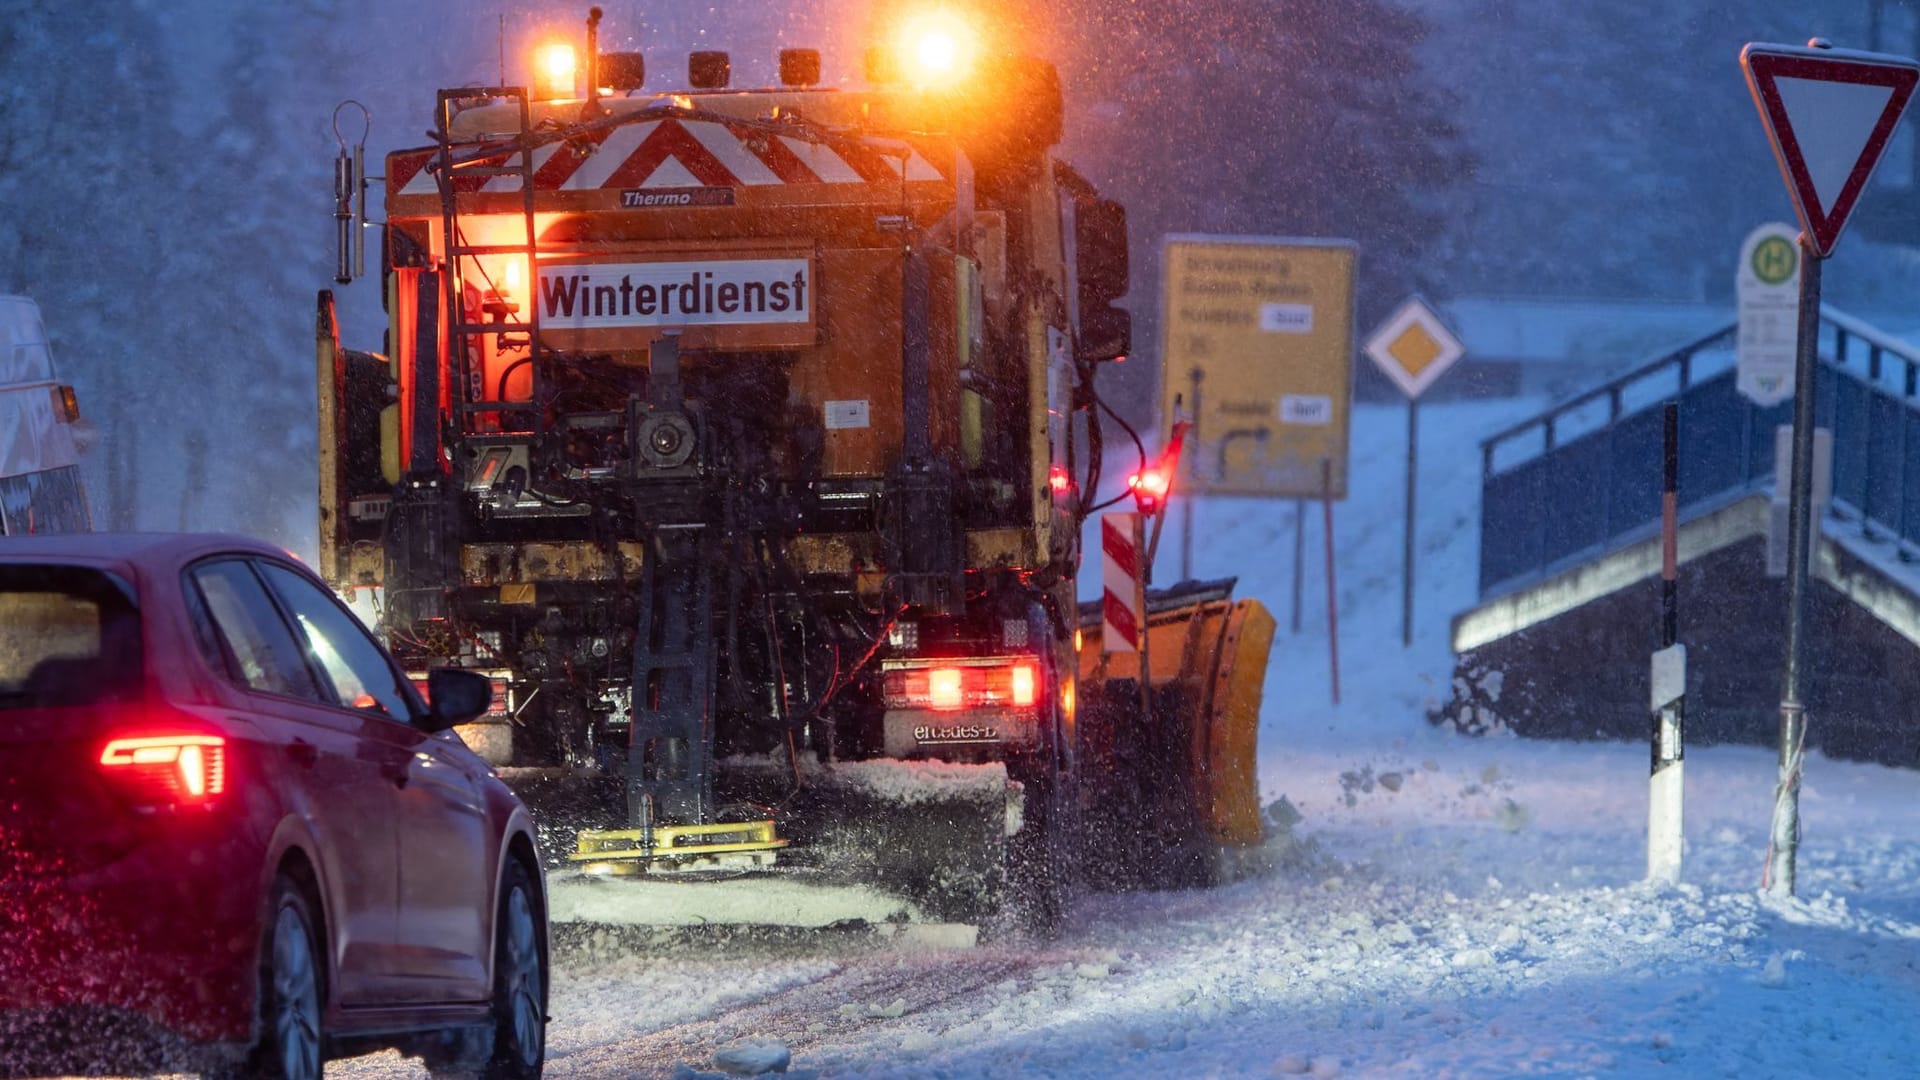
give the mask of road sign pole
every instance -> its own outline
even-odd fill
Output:
[[[1193,581],[1192,558],[1194,542],[1194,498],[1190,495],[1182,503],[1181,546],[1182,551],[1180,581]],[[1200,440],[1200,421],[1202,369],[1196,367],[1191,370],[1192,395],[1189,415],[1191,419],[1188,437],[1192,439],[1196,448],[1204,445]]]
[[[1146,585],[1150,571],[1144,515],[1134,513],[1131,517],[1131,537],[1137,557],[1132,593],[1138,613],[1138,687],[1141,724],[1150,730],[1154,725],[1154,701],[1151,683],[1152,673],[1150,659],[1150,613],[1147,606]]]
[[[1331,692],[1332,703],[1337,706],[1340,700],[1337,600],[1333,511],[1332,463],[1330,459],[1322,459],[1322,466],[1328,621],[1329,633]]]
[[[1297,635],[1300,631],[1302,626],[1302,605],[1304,550],[1304,524],[1305,504],[1304,500],[1296,499],[1294,503],[1295,534],[1292,591],[1291,632]]]
[[[1418,398],[1465,354],[1465,346],[1418,294],[1408,299],[1370,335],[1364,346],[1365,353],[1406,396],[1408,403],[1408,423],[1403,566],[1403,648],[1412,646],[1417,528],[1418,438]]]
[[[1410,647],[1412,643],[1412,627],[1414,604],[1414,571],[1416,536],[1417,444],[1418,432],[1417,418],[1418,399],[1408,399],[1408,441],[1405,507],[1405,532],[1403,552],[1403,647]]]
[[[1799,797],[1806,731],[1802,681],[1804,621],[1810,547],[1817,338],[1820,315],[1822,260],[1807,233],[1800,237],[1802,259],[1796,353],[1791,465],[1790,469],[1786,640],[1780,720],[1778,771],[1764,889],[1775,897],[1792,897],[1795,892],[1795,864],[1799,834]]]
[[[1182,502],[1181,541],[1181,560],[1180,581],[1193,581],[1192,560],[1192,553],[1194,541],[1194,499],[1190,496]]]
[[[1803,228],[1799,238],[1801,271],[1795,354],[1787,552],[1788,603],[1777,781],[1763,889],[1775,897],[1791,897],[1795,891],[1795,859],[1800,830],[1798,801],[1806,733],[1802,680],[1804,615],[1811,544],[1816,355],[1823,258],[1832,251],[1908,105],[1920,78],[1920,63],[1906,57],[1833,50],[1827,40],[1815,38],[1804,47],[1749,42],[1740,55],[1747,82]]]

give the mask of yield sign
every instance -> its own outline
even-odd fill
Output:
[[[1920,80],[1920,63],[1903,57],[1812,47],[1751,43],[1742,50],[1741,62],[1804,229],[1818,257],[1829,255]]]

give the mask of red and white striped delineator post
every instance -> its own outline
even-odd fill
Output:
[[[1146,624],[1143,564],[1145,556],[1144,516],[1136,512],[1114,512],[1102,514],[1102,646],[1104,653],[1143,652]]]

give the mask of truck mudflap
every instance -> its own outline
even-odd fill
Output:
[[[1257,787],[1257,741],[1263,684],[1275,628],[1274,619],[1257,600],[1232,600],[1233,580],[1182,584],[1149,592],[1147,618],[1150,712],[1141,699],[1139,654],[1103,652],[1098,604],[1081,606],[1078,717],[1082,808],[1088,831],[1085,879],[1093,887],[1113,889],[1184,887],[1212,884],[1237,876],[1265,840]]]

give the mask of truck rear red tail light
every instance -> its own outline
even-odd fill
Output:
[[[948,710],[988,708],[1032,708],[1041,698],[1041,682],[1035,662],[1023,660],[1004,662],[970,662],[892,668],[885,673],[883,696],[888,708]]]
[[[959,709],[965,702],[963,673],[959,668],[935,668],[926,672],[926,696],[930,705],[937,709]]]
[[[98,761],[108,776],[123,785],[139,806],[159,806],[203,803],[226,792],[227,780],[225,740],[221,736],[193,734],[169,734],[109,740]]]
[[[1012,667],[1010,675],[1010,688],[1012,703],[1020,707],[1031,707],[1036,701],[1036,674],[1032,665],[1023,664]]]
[[[508,716],[514,712],[509,673],[502,671],[479,672],[488,676],[492,685],[492,695],[486,716]],[[409,673],[408,678],[424,703],[431,705],[428,676],[424,673]]]

